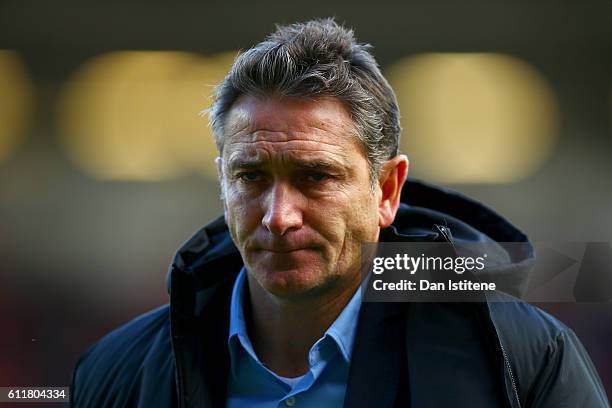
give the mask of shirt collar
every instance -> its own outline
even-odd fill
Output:
[[[361,305],[361,286],[360,286],[337,318],[327,330],[324,336],[329,336],[334,339],[342,355],[346,362],[350,362],[353,350],[359,312]]]
[[[246,270],[243,266],[236,280],[233,288],[230,306],[230,315],[228,345],[230,353],[230,358],[232,371],[236,365],[239,344],[254,360],[259,362],[247,333],[243,304],[245,295],[246,274]],[[317,344],[327,337],[333,339],[342,356],[347,363],[350,363],[353,349],[358,317],[361,304],[361,288],[359,287],[349,302],[325,333],[320,340],[314,344]]]
[[[243,267],[237,277],[233,287],[232,295],[230,305],[230,315],[228,345],[230,356],[231,369],[233,374],[236,375],[235,370],[238,360],[239,347],[241,346],[255,361],[259,361],[255,353],[247,333],[246,322],[244,312],[243,302],[245,289],[246,271]]]

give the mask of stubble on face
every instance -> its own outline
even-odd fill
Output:
[[[378,192],[371,189],[368,167],[363,148],[356,138],[353,122],[345,106],[337,98],[323,98],[315,101],[286,98],[259,98],[247,96],[239,99],[229,112],[226,124],[226,139],[222,156],[221,173],[226,221],[233,239],[241,254],[249,273],[263,289],[278,297],[315,296],[333,286],[349,284],[354,287],[359,280],[359,255],[361,243],[365,241],[376,241],[378,237],[377,210]]]

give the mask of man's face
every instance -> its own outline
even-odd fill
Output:
[[[309,100],[289,98],[262,98],[243,96],[235,103],[227,116],[225,142],[219,166],[224,198],[225,216],[231,235],[241,254],[250,275],[268,292],[283,297],[317,293],[335,285],[345,285],[359,280],[360,244],[365,241],[377,241],[379,231],[378,207],[380,200],[380,189],[372,189],[364,149],[356,138],[354,123],[342,102],[336,98]]]

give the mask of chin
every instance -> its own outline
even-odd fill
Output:
[[[325,276],[329,275],[330,266],[325,263],[321,251],[306,249],[284,253],[265,251],[255,251],[249,255],[249,270],[263,288],[268,292],[278,296],[285,297],[308,293],[321,287],[325,284]]]
[[[324,279],[322,279],[324,273],[321,269],[310,266],[307,268],[296,268],[277,270],[265,268],[265,269],[256,268],[252,271],[260,285],[268,292],[279,297],[294,297],[315,292],[324,285]]]
[[[274,271],[268,270],[265,274],[264,280],[269,289],[285,293],[300,293],[311,290],[312,288],[317,286],[321,276],[321,272],[312,268],[305,269],[298,269],[280,270]]]

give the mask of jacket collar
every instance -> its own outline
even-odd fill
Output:
[[[196,233],[177,253],[168,274],[167,282],[171,300],[171,334],[176,366],[178,393],[181,407],[202,406],[223,406],[225,401],[229,360],[227,341],[231,288],[242,265],[240,254],[232,242],[223,218],[219,217]],[[405,188],[403,200],[411,204],[403,204],[393,226],[381,232],[381,241],[449,241],[451,237],[447,227],[462,240],[479,240],[528,242],[526,237],[497,214],[472,200],[412,180]],[[357,338],[347,391],[346,407],[391,406],[397,398],[409,398],[408,391],[398,389],[398,385],[407,375],[405,348],[401,343],[407,338],[401,321],[410,305],[394,304],[368,304],[362,308],[359,318]],[[534,258],[532,247],[526,244],[524,253],[510,254],[513,268],[525,272]],[[499,339],[489,315],[489,309],[485,303],[480,314],[486,320],[488,336],[498,347]],[[389,353],[388,350],[398,350],[399,354]]]
[[[202,230],[190,245],[200,246],[202,251],[211,246],[205,263],[206,273],[193,273],[195,268],[203,268],[194,263],[189,267],[185,266],[189,252],[183,252],[180,259],[175,259],[170,273],[171,293],[171,326],[172,342],[177,370],[177,389],[181,407],[210,407],[222,406],[225,401],[230,362],[227,340],[229,328],[231,292],[236,278],[243,265],[238,252],[233,245],[229,249],[227,243],[219,244],[209,238],[210,229],[216,227],[218,220]],[[401,379],[407,375],[406,360],[404,351],[405,332],[404,323],[406,305],[394,303],[364,303],[360,310],[345,402],[345,407],[355,408],[376,406],[384,408],[393,406]],[[438,233],[432,233],[427,235],[409,236],[398,234],[394,227],[383,232],[384,240],[425,240],[442,239]],[[391,354],[387,350],[399,350]],[[187,270],[179,269],[180,264]]]

